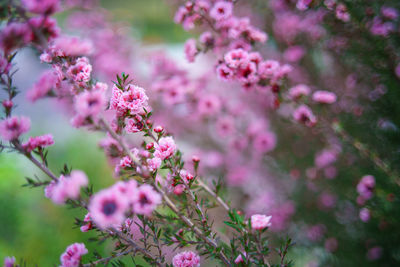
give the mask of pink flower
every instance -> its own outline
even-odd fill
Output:
[[[184,49],[185,55],[187,60],[191,63],[195,61],[195,57],[198,52],[196,45],[196,40],[192,38],[190,39],[189,39],[185,42]]]
[[[200,43],[201,43],[207,48],[213,47],[215,42],[215,40],[211,32],[207,31],[201,34],[199,38]]]
[[[221,102],[218,96],[210,94],[206,94],[208,95],[201,96],[198,102],[198,106],[197,108],[200,115],[212,115],[216,113],[220,110],[221,106]]]
[[[4,267],[14,267],[15,265],[16,259],[13,255],[13,257],[5,257],[4,260]]]
[[[367,258],[369,261],[373,261],[378,259],[382,256],[383,252],[383,251],[382,247],[376,246],[371,248],[370,248],[367,253]]]
[[[81,259],[82,255],[84,255],[88,253],[88,251],[83,243],[75,243],[67,247],[66,251],[61,255],[60,259],[61,263],[61,267],[78,267],[80,264]]]
[[[290,99],[295,100],[296,100],[303,96],[307,96],[309,95],[311,90],[310,89],[307,85],[301,84],[295,86],[290,88],[288,92]]]
[[[155,144],[155,149],[154,156],[159,158],[162,160],[168,159],[169,158],[175,153],[176,149],[176,145],[172,137],[168,136],[169,137],[162,137],[159,141],[159,142]]]
[[[66,72],[68,77],[72,79],[74,81],[78,83],[78,85],[83,86],[90,80],[90,76],[92,71],[92,66],[89,62],[88,58],[84,57],[81,57],[76,60],[75,64],[71,65]]]
[[[239,49],[235,49],[230,51],[225,54],[224,59],[227,65],[228,66],[235,69],[236,68],[237,68],[248,61],[248,52],[240,48]]]
[[[52,135],[50,134],[46,134],[46,135],[34,137],[30,137],[28,141],[22,145],[23,147],[28,153],[32,151],[37,148],[41,147],[41,148],[53,145],[54,144],[54,140]]]
[[[234,262],[236,264],[238,264],[244,262],[242,255],[246,257],[247,256],[246,252],[242,252],[244,253],[238,255]]]
[[[223,1],[219,1],[214,4],[210,11],[210,16],[216,20],[217,21],[225,20],[231,17],[232,15],[233,8],[233,4],[231,2]]]
[[[35,28],[42,33],[48,41],[52,40],[58,37],[60,33],[60,29],[57,25],[57,21],[53,18],[52,18],[45,16],[40,16],[38,17],[34,17],[29,19],[29,24],[33,27]],[[40,37],[33,30],[32,35],[32,42],[39,43],[40,43]]]
[[[367,208],[362,208],[359,213],[359,215],[360,219],[364,222],[368,222],[370,219],[370,210]]]
[[[270,227],[271,225],[271,220],[272,216],[269,216],[257,214],[251,216],[251,225],[252,229],[257,230],[261,230],[267,227]]]
[[[124,214],[129,204],[129,202],[126,197],[114,188],[109,188],[100,191],[93,195],[90,201],[89,206],[89,211],[94,222],[99,228],[104,229],[111,227],[115,227],[119,226],[123,222],[125,218]]]
[[[312,99],[316,102],[327,104],[331,104],[335,102],[336,102],[337,99],[336,94],[333,93],[328,91],[324,91],[320,90],[313,93]]]
[[[91,91],[85,91],[76,96],[75,101],[75,109],[79,116],[81,116],[84,118],[90,117],[93,118],[97,118],[97,117],[104,108],[106,103],[106,99],[103,91],[99,90],[93,90]]]
[[[0,33],[0,47],[4,52],[5,55],[7,55],[15,49],[19,48],[27,44],[32,41],[33,34],[30,28],[27,23],[12,22],[5,26]]]
[[[232,135],[235,129],[234,119],[232,117],[228,116],[224,116],[217,119],[216,124],[217,133],[222,137],[224,137]]]
[[[260,153],[265,153],[270,151],[274,149],[276,145],[276,135],[273,133],[268,131],[266,132],[260,133],[256,135],[254,140],[253,142],[253,146],[256,151]]]
[[[30,122],[29,118],[21,116],[21,117],[14,116],[1,121],[0,122],[0,136],[2,136],[4,140],[9,141],[11,141],[19,138],[20,135],[29,131],[30,127]]]
[[[357,189],[358,193],[365,199],[369,199],[372,198],[375,185],[375,181],[374,176],[370,175],[365,175],[367,176],[363,176],[359,183],[358,182]]]
[[[258,73],[261,78],[268,79],[272,78],[278,71],[280,67],[280,65],[278,61],[272,60],[267,60],[260,63],[258,69]]]
[[[92,223],[90,215],[90,213],[87,213],[84,218],[83,222],[86,222],[86,224],[80,227],[81,232],[86,232],[92,229],[93,226]]]
[[[133,204],[133,211],[136,213],[145,215],[150,216],[153,211],[161,202],[161,195],[153,189],[150,185],[146,184],[142,184],[138,189],[138,199]]]
[[[157,170],[159,168],[160,168],[162,162],[160,158],[156,157],[155,157],[151,159],[147,159],[147,162],[149,170],[153,172]]]
[[[297,62],[303,57],[305,53],[305,49],[301,46],[290,46],[284,53],[284,55],[283,55],[286,60],[290,62]]]
[[[334,149],[324,149],[316,155],[314,162],[314,163],[316,167],[321,169],[326,167],[332,164],[337,160],[338,152]]]
[[[383,6],[381,9],[381,12],[382,16],[390,20],[396,20],[399,14],[398,13],[397,9],[390,7]]]
[[[396,77],[397,76],[400,80],[400,64],[398,64],[395,70]]]
[[[175,255],[172,260],[172,263],[174,267],[199,267],[200,265],[200,256],[195,253],[191,251],[185,251]]]
[[[350,21],[350,15],[347,10],[347,8],[343,3],[342,5],[341,3],[337,5],[335,14],[338,19],[344,21],[342,22],[346,22]]]
[[[45,189],[45,193],[46,197],[51,198],[52,201],[57,204],[63,204],[68,199],[78,199],[80,192],[81,188],[88,185],[88,178],[84,172],[78,170],[74,170],[67,176],[61,175],[57,181],[52,181]]]
[[[140,132],[143,128],[144,127],[143,122],[139,120],[139,121],[135,119],[126,119],[126,126],[125,128],[126,132],[131,133],[135,133]]]
[[[232,69],[230,68],[225,64],[219,64],[216,69],[217,74],[220,79],[226,81],[230,80],[232,79],[234,74]],[[399,76],[400,78],[400,75]]]
[[[317,121],[316,117],[314,115],[309,107],[305,105],[300,105],[293,113],[293,118],[297,121],[305,124],[306,126],[311,127],[315,125]]]
[[[60,6],[60,0],[22,0],[22,3],[27,10],[33,13],[50,15],[51,14],[59,10]]]
[[[110,103],[110,108],[116,110],[118,115],[121,116],[129,112],[132,116],[143,112],[143,109],[148,107],[148,98],[143,88],[130,84],[128,84],[125,90],[121,90],[114,85],[112,91],[112,95]]]
[[[40,78],[28,92],[27,97],[30,101],[34,102],[40,98],[41,98],[47,95],[51,90],[55,88],[59,80],[57,76],[55,74],[53,70],[47,70],[41,74]]]

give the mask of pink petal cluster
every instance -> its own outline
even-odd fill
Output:
[[[77,83],[78,85],[85,86],[86,83],[89,82],[92,70],[92,66],[89,62],[89,59],[85,57],[79,57],[74,64],[69,67],[66,73],[68,77]]]
[[[210,17],[211,17],[217,21],[225,20],[231,17],[233,13],[233,6],[232,2],[224,1],[217,1],[211,9],[210,12]]]
[[[364,175],[358,184],[357,187],[357,191],[360,195],[362,197],[367,200],[371,198],[372,198],[375,186],[375,180],[374,176],[370,175]]]
[[[27,151],[29,153],[37,148],[42,148],[50,146],[54,144],[54,140],[52,135],[51,134],[47,134],[45,135],[34,137],[30,137],[27,142],[22,145],[26,152]]]
[[[88,186],[88,178],[84,172],[78,170],[74,170],[67,176],[61,175],[57,181],[52,181],[45,189],[45,196],[51,199],[54,203],[59,204],[63,204],[68,199],[78,199],[80,195],[80,191],[82,187]]]
[[[28,92],[27,97],[30,101],[34,102],[39,99],[47,95],[50,91],[56,87],[59,80],[57,76],[54,72],[53,70],[47,70],[41,74],[40,78]]]
[[[90,117],[93,118],[97,118],[98,116],[105,107],[106,102],[106,98],[104,92],[101,90],[93,90],[89,91],[85,91],[76,96],[75,101],[75,109],[78,115],[84,118]]]
[[[175,255],[172,260],[172,263],[174,267],[199,267],[200,265],[200,256],[195,253],[191,251],[184,251]]]
[[[119,89],[115,84],[112,89],[112,96],[110,102],[110,108],[117,111],[118,116],[132,115],[140,114],[144,112],[144,108],[148,108],[148,97],[146,94],[144,89],[135,85],[130,84],[126,85],[124,90]]]
[[[335,102],[336,102],[337,98],[336,94],[332,92],[319,90],[321,91],[318,91],[314,92],[312,97],[313,101],[325,104],[331,104]]]
[[[49,50],[45,52],[46,54],[42,57],[49,60],[45,62],[50,62],[55,57],[65,57],[69,56],[71,57],[84,56],[91,55],[94,50],[93,46],[91,42],[77,37],[71,36],[60,36],[53,41],[49,46]]]
[[[155,144],[155,149],[154,156],[163,160],[170,158],[175,152],[177,148],[174,140],[171,136],[167,136],[169,137],[162,137],[159,141],[159,142]]]
[[[303,84],[300,84],[290,88],[288,92],[289,98],[293,100],[297,100],[303,96],[307,96],[310,94],[311,90],[308,86]]]
[[[90,200],[89,207],[90,216],[96,226],[102,229],[105,229],[109,227],[119,227],[125,219],[125,213],[129,211],[145,215],[150,216],[152,212],[161,202],[161,197],[150,185],[144,184],[138,187],[136,181],[131,180],[126,182],[119,182],[107,189],[105,189],[95,194]]]
[[[84,218],[83,222],[87,223],[83,225],[80,228],[81,232],[86,232],[92,229],[93,228],[92,221],[90,215],[90,213],[87,213]]]
[[[309,107],[303,104],[304,105],[300,105],[293,113],[293,118],[297,121],[304,124],[309,127],[310,127],[314,126],[317,122],[317,119]]]
[[[267,131],[266,132],[262,132],[257,134],[254,139],[253,144],[253,146],[256,152],[261,153],[266,153],[272,151],[276,146],[276,136],[273,132]]]
[[[5,257],[4,260],[4,265],[2,266],[7,267],[14,267],[15,265],[16,259],[13,255],[13,257]]]
[[[84,255],[88,253],[88,251],[83,243],[74,243],[67,247],[66,251],[60,256],[61,266],[62,267],[76,267],[80,266],[81,258]]]
[[[360,216],[361,221],[366,222],[368,222],[369,221],[371,216],[370,211],[369,209],[364,207],[364,208],[361,209],[359,213],[359,218]]]
[[[14,117],[7,118],[1,121],[0,122],[0,135],[3,139],[7,141],[11,141],[17,139],[23,134],[29,131],[30,127],[30,119],[26,117],[22,116],[21,117],[13,116]]]
[[[189,39],[185,42],[184,49],[185,55],[187,60],[191,63],[194,62],[195,58],[195,57],[198,52],[196,45],[196,40],[194,39]]]
[[[269,216],[258,214],[251,216],[251,225],[252,229],[257,230],[261,230],[267,227],[270,227],[271,225],[271,220],[272,216]]]
[[[13,22],[5,26],[0,33],[0,47],[4,52],[5,56],[16,49],[26,45],[27,44],[32,41],[33,34],[31,28],[25,23]]]

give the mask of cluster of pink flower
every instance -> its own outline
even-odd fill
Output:
[[[361,179],[357,185],[357,191],[359,195],[357,199],[357,203],[362,206],[365,205],[366,201],[372,198],[374,193],[375,184],[375,180],[374,176],[370,175],[366,175],[361,178]],[[365,207],[364,207],[360,209],[359,216],[362,221],[365,222],[369,221],[371,216],[371,213],[369,209]]]
[[[173,258],[172,263],[174,267],[199,267],[200,265],[200,256],[195,253],[191,251],[185,251],[175,255]]]
[[[396,22],[399,16],[399,13],[397,9],[390,7],[385,6],[380,9],[380,14],[377,14],[369,24],[370,32],[374,35],[380,36],[387,37],[391,34],[396,32]]]
[[[152,212],[161,202],[161,196],[150,185],[146,184],[138,186],[135,180],[131,180],[126,182],[118,182],[114,185],[95,194],[90,201],[89,210],[90,215],[89,216],[98,228],[105,229],[111,227],[120,227],[123,222],[124,222],[126,213],[133,213],[150,216]]]
[[[83,243],[74,243],[67,247],[66,251],[60,256],[61,266],[62,267],[76,267],[80,266],[80,264],[82,256],[88,253],[88,251]]]

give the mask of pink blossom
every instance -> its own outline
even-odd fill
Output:
[[[37,148],[41,148],[53,145],[54,144],[54,140],[52,135],[51,134],[47,134],[45,135],[34,137],[30,137],[28,141],[22,145],[26,152],[27,151],[29,153]]]
[[[47,41],[50,41],[58,37],[60,33],[60,29],[57,25],[57,21],[53,18],[46,16],[40,16],[38,17],[34,17],[29,19],[29,24],[33,27],[35,28],[42,33],[45,37]],[[32,41],[36,43],[40,43],[40,39],[39,34],[38,36],[34,30],[32,33]]]
[[[210,11],[210,16],[216,20],[218,21],[223,20],[225,20],[232,16],[233,9],[233,5],[231,2],[223,1],[219,1],[214,4]]]
[[[219,64],[216,69],[217,74],[220,79],[226,81],[231,80],[233,78],[234,74],[233,70],[230,68],[225,64]],[[399,76],[400,78],[400,75]]]
[[[92,226],[92,222],[89,211],[85,216],[83,222],[87,223],[86,224],[80,227],[81,232],[86,232],[92,229],[93,225]]]
[[[217,133],[222,137],[226,137],[227,136],[232,135],[235,129],[234,119],[232,117],[228,116],[224,116],[217,119],[216,124]]]
[[[370,261],[374,261],[382,257],[383,251],[382,247],[378,246],[373,246],[375,247],[370,248],[367,253],[367,259]]]
[[[395,73],[398,78],[400,79],[400,62],[395,69]]]
[[[311,91],[309,87],[308,86],[303,84],[300,84],[290,88],[288,92],[289,98],[293,100],[297,100],[301,97],[303,96],[307,96],[309,95]]]
[[[215,114],[220,110],[221,106],[221,102],[218,96],[210,94],[206,94],[208,95],[201,96],[198,102],[198,107],[197,105],[198,113],[201,115],[211,115]]]
[[[321,240],[323,236],[326,231],[326,226],[322,224],[317,224],[309,227],[306,232],[307,238],[312,241],[317,242]]]
[[[308,9],[309,5],[311,4],[312,0],[298,0],[296,4],[297,9],[302,10],[302,11]]]
[[[362,208],[359,213],[359,218],[360,216],[361,221],[366,222],[368,222],[370,219],[370,210],[367,208]]]
[[[257,67],[255,63],[253,62],[248,61],[244,63],[238,68],[236,75],[239,81],[240,81],[243,83],[251,83],[253,84],[258,82],[259,78],[257,74]]]
[[[19,138],[19,136],[29,131],[30,127],[30,122],[29,118],[22,116],[21,117],[13,116],[14,117],[7,118],[2,121],[0,121],[0,135],[3,139],[7,141],[11,141]]]
[[[243,254],[244,257],[248,257],[247,256],[246,252],[243,252],[243,253],[238,255],[234,262],[236,264],[238,264],[244,262],[242,255]]]
[[[334,149],[324,149],[317,154],[315,158],[314,163],[316,167],[321,169],[326,167],[332,164],[337,160],[338,152]]]
[[[273,133],[269,131],[265,131],[267,132],[263,132],[256,135],[253,142],[253,146],[256,152],[261,153],[266,153],[272,150],[276,147],[276,135]]]
[[[66,251],[60,256],[61,266],[62,267],[78,267],[80,264],[81,259],[82,255],[84,255],[88,253],[88,251],[83,243],[75,243],[67,247]]]
[[[195,253],[191,251],[184,251],[175,255],[172,260],[172,263],[174,267],[199,267],[200,265],[200,256]]]
[[[81,116],[84,118],[90,117],[93,118],[97,118],[97,117],[101,112],[104,108],[106,103],[106,99],[104,94],[105,93],[100,90],[95,90],[91,91],[85,91],[76,96],[75,101],[75,109],[79,116]]]
[[[118,115],[120,116],[129,112],[132,116],[141,113],[143,113],[143,109],[148,107],[148,98],[143,88],[130,84],[128,84],[125,90],[121,90],[114,85],[112,91],[112,95],[110,103],[110,108],[116,110]]]
[[[30,12],[40,14],[44,14],[48,15],[53,13],[59,10],[60,6],[60,0],[22,0],[22,3],[26,9]]]
[[[159,142],[155,144],[155,149],[154,156],[159,158],[162,160],[168,159],[169,158],[175,153],[176,149],[176,145],[173,138],[169,136],[167,137],[162,137],[159,141]]]
[[[133,204],[133,211],[136,213],[145,215],[150,216],[154,209],[160,204],[161,204],[161,195],[157,192],[151,186],[147,184],[142,184],[138,189],[138,199]]]
[[[4,260],[4,265],[2,266],[7,267],[14,267],[15,265],[16,259],[13,255],[13,257],[5,257]]]
[[[305,49],[301,46],[292,46],[287,49],[286,50],[283,55],[286,60],[290,62],[298,62],[303,57],[305,53]]]
[[[179,174],[182,179],[185,183],[188,183],[194,179],[194,176],[188,171],[184,169],[182,169]]]
[[[370,175],[367,175],[363,176],[359,183],[358,182],[357,189],[358,193],[364,198],[368,200],[368,199],[372,198],[375,185],[375,180],[374,176]]]
[[[395,20],[397,19],[399,14],[398,15],[398,10],[394,8],[390,7],[383,6],[381,9],[381,13],[384,18],[391,20]]]
[[[201,34],[199,38],[200,43],[202,43],[206,48],[213,47],[215,42],[215,40],[211,32],[207,31]]]
[[[67,176],[61,175],[57,181],[53,181],[46,187],[45,192],[46,197],[51,198],[52,201],[57,204],[63,204],[68,199],[78,199],[80,193],[80,189],[88,185],[88,178],[84,172],[78,170],[74,170]]]
[[[136,133],[141,131],[142,129],[143,131],[143,126],[144,126],[142,121],[134,119],[126,119],[126,126],[125,128],[126,132],[131,133]]]
[[[159,168],[160,168],[162,162],[160,158],[156,157],[155,157],[151,159],[147,159],[147,162],[149,170],[153,172],[157,170]]]
[[[58,77],[56,75],[53,70],[47,70],[41,74],[40,78],[28,92],[27,97],[30,101],[34,102],[40,98],[46,96],[53,88],[54,90],[56,86],[59,81]]]
[[[227,174],[227,181],[229,185],[233,186],[237,186],[242,185],[247,181],[249,177],[249,173],[248,168],[241,166],[236,166],[231,168],[230,168]],[[214,164],[217,163],[219,162],[214,162]]]
[[[232,68],[236,69],[237,68],[248,61],[248,52],[240,48],[239,49],[235,49],[230,51],[225,54],[224,59],[227,65]]]
[[[251,225],[252,229],[257,230],[261,230],[267,227],[270,227],[271,225],[271,220],[272,216],[269,216],[258,214],[251,216]]]
[[[316,102],[327,104],[331,104],[335,102],[336,102],[337,98],[335,93],[327,91],[323,91],[321,90],[313,93],[312,99]]]
[[[118,226],[123,222],[125,218],[124,214],[127,208],[129,203],[125,196],[118,191],[114,188],[108,188],[100,191],[93,195],[90,201],[89,206],[89,211],[94,222],[99,228],[104,229],[110,227],[114,227]]]
[[[189,39],[185,42],[184,49],[185,55],[187,60],[191,63],[195,61],[195,57],[198,52],[196,45],[196,40],[192,38],[190,39]]]
[[[341,3],[337,5],[335,15],[336,13],[336,17],[344,22],[346,22],[350,21],[350,15],[347,10],[347,7],[343,4]]]
[[[258,69],[258,73],[261,78],[269,79],[273,77],[277,72],[279,70],[280,66],[279,62],[274,60],[267,60],[260,63]]]
[[[92,66],[89,62],[88,58],[84,57],[81,57],[76,60],[75,64],[71,65],[66,72],[68,77],[74,81],[78,83],[78,85],[83,86],[90,80],[90,76],[92,71]]]
[[[309,107],[305,105],[300,105],[293,113],[293,118],[297,121],[305,124],[306,126],[311,127],[315,125],[317,121],[316,117],[314,115]]]
[[[15,49],[19,48],[27,44],[32,41],[32,35],[33,37],[32,31],[26,23],[12,22],[2,29],[0,33],[0,47],[4,52],[5,55],[7,55]]]

